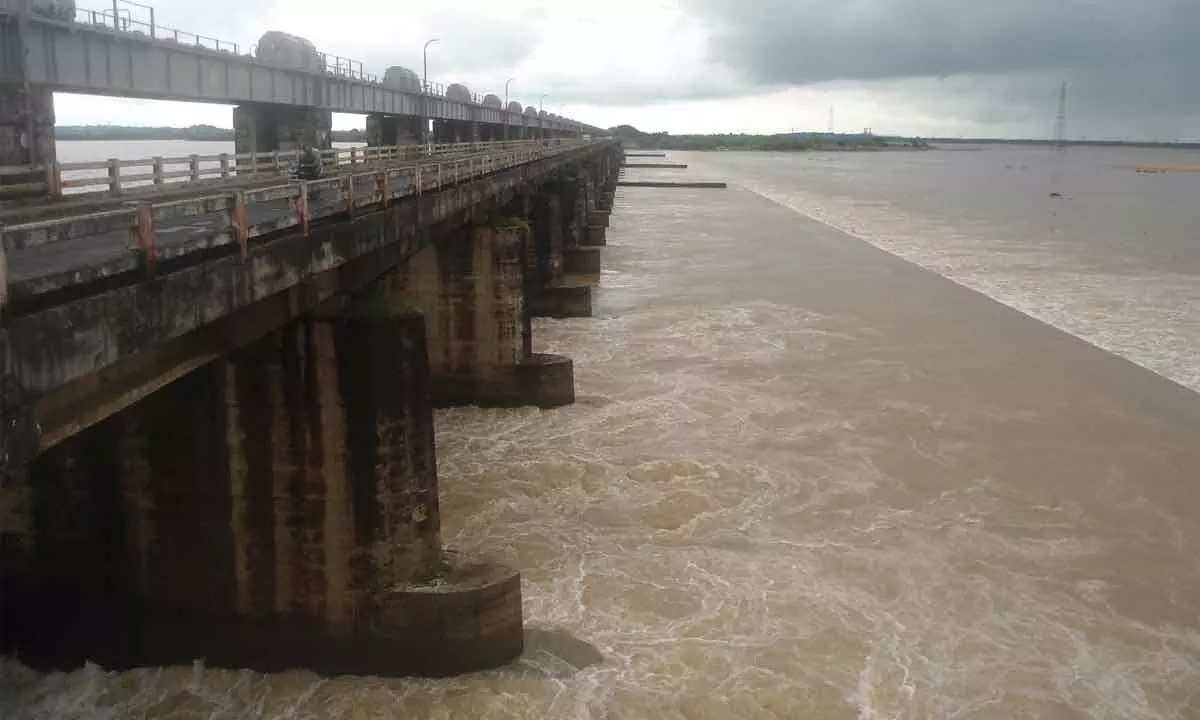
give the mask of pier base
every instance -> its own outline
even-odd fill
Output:
[[[602,256],[600,248],[594,247],[579,247],[575,248],[567,248],[564,252],[564,263],[563,267],[565,275],[584,276],[600,276],[602,269]]]
[[[532,354],[532,329],[526,303],[526,228],[476,226],[454,233],[422,251],[404,267],[383,281],[382,291],[395,302],[423,313],[428,327],[432,393],[436,406],[518,407],[523,406],[554,407],[574,402],[573,367],[570,360]]]
[[[567,284],[542,288],[531,300],[530,311],[533,316],[561,319],[591,317],[593,313],[592,304],[592,285],[580,283],[578,284]]]
[[[589,225],[586,229],[585,239],[581,243],[581,247],[586,248],[597,248],[606,247],[607,243],[606,236],[606,228],[603,226],[593,226]]]

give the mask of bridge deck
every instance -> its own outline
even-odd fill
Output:
[[[301,182],[278,178],[238,183],[235,179],[216,187],[206,184],[180,199],[176,190],[132,201],[122,198],[98,198],[40,205],[36,215],[55,214],[53,218],[0,227],[6,277],[0,279],[8,291],[0,293],[8,302],[66,290],[145,269],[149,264],[183,260],[188,255],[249,241],[285,229],[314,223],[370,206],[450,186],[580,146],[579,142],[566,141],[501,143],[415,162],[405,161],[369,167],[339,166],[328,179]]]
[[[229,104],[262,103],[315,107],[335,112],[380,114],[544,128],[556,132],[592,131],[586,125],[551,114],[530,115],[483,104],[480,97],[452,98],[442,86],[384,84],[362,70],[362,63],[319,53],[312,67],[286,67],[250,53],[250,48],[160,26],[155,22],[122,17],[114,22],[113,14],[78,8],[72,20],[32,13],[19,24],[8,4],[0,3],[0,46],[24,47],[24,62],[10,62],[6,53],[0,53],[0,81],[41,85],[68,92]]]

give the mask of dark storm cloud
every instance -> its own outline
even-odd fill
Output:
[[[751,85],[774,86],[846,81],[908,88],[910,97],[955,118],[998,127],[1034,128],[1051,121],[1059,81],[1070,82],[1073,134],[1120,136],[1149,132],[1188,136],[1199,135],[1200,91],[1200,0],[756,0],[682,0],[709,27],[712,58],[741,72]]]
[[[1200,59],[1200,2],[1193,0],[756,0],[684,0],[685,4],[709,22],[715,58],[739,68],[759,82],[801,84],[833,80],[865,80],[961,74],[997,74],[1056,67],[1077,67],[1122,60],[1138,62],[1154,59],[1179,58]]]

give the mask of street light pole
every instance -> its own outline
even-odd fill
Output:
[[[544,101],[549,94],[542,94],[539,100],[539,127],[541,139],[545,140],[546,133],[545,133],[544,110],[543,111]]]
[[[430,90],[428,80],[428,49],[430,45],[439,42],[439,38],[432,38],[425,43],[423,49],[423,76],[422,81],[423,85],[422,89],[423,93],[423,133],[426,146],[430,144],[430,126],[429,100]]]
[[[504,124],[503,138],[505,141],[509,140],[509,117],[510,115],[508,106],[509,102],[509,87],[515,78],[509,78],[505,84],[503,112]]]

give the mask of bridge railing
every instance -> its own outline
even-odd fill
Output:
[[[28,177],[42,175],[44,182],[0,185],[0,193],[37,192],[53,197],[94,192],[105,192],[116,197],[137,190],[167,186],[174,189],[192,184],[237,178],[257,179],[288,174],[298,159],[298,151],[261,152],[261,153],[167,156],[123,160],[114,158],[89,162],[55,163],[45,166],[0,166],[0,175]],[[497,152],[527,144],[538,144],[539,140],[521,140],[472,143],[418,144],[377,147],[334,148],[322,151],[323,165],[334,170],[381,163],[410,162],[423,158],[486,152]]]
[[[351,217],[365,209],[384,208],[399,199],[434,191],[585,146],[594,142],[579,140],[491,143],[487,152],[456,157],[426,157],[417,162],[359,170],[317,180],[284,182],[264,188],[241,189],[173,200],[131,202],[117,209],[0,227],[0,308],[9,298],[8,253],[50,244],[120,233],[130,251],[139,253],[150,269],[158,258],[156,228],[187,218],[216,218],[214,245],[235,242],[245,257],[251,239],[281,230],[297,228],[307,235],[313,221],[344,213]]]
[[[75,7],[74,20],[81,23],[108,28],[121,32],[142,35],[151,39],[171,41],[215,51],[240,55],[245,48],[238,43],[163,25],[156,23],[154,7],[128,0],[116,0],[110,8],[98,9]],[[148,15],[147,19],[135,16],[128,7],[134,7],[145,11]]]

